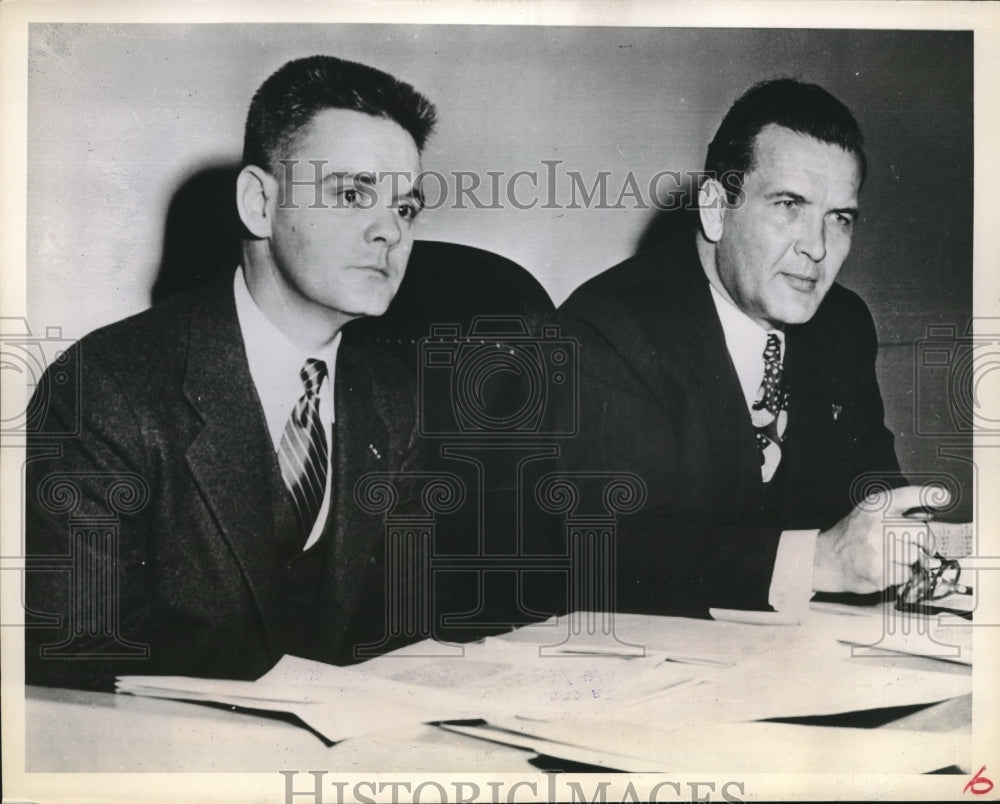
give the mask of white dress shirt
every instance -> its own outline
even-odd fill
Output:
[[[734,366],[749,410],[755,401],[763,379],[764,371],[763,355],[769,333],[777,334],[780,342],[782,360],[785,352],[785,334],[778,330],[765,330],[720,293],[715,287],[710,285],[711,293],[723,330],[728,351]],[[812,594],[812,579],[814,555],[818,530],[782,531],[777,550],[768,601],[776,611],[793,613],[806,609]],[[778,434],[784,434],[788,413],[782,410],[778,419]],[[794,416],[794,397],[790,407]]]
[[[327,437],[328,445],[332,445],[332,427],[335,419],[334,406],[334,381],[337,355],[341,338],[340,332],[329,345],[314,354],[304,352],[284,335],[263,313],[251,296],[246,283],[243,268],[235,271],[234,288],[237,314],[248,362],[250,374],[262,406],[270,436],[276,453],[279,449],[285,426],[295,406],[305,390],[299,373],[308,357],[326,362],[327,376],[319,390],[319,416]],[[308,550],[320,537],[330,509],[331,499],[333,449],[328,449],[326,481],[323,499],[317,519],[303,548]]]

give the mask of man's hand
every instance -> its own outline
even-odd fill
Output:
[[[908,486],[882,492],[880,497],[872,497],[857,506],[834,526],[818,534],[813,569],[813,591],[832,592],[873,593],[904,582],[910,577],[910,567],[921,555],[921,548],[933,554],[933,539],[925,523],[927,516],[919,511],[913,518],[913,526],[901,532],[899,527],[892,528],[892,536],[899,542],[890,546],[885,545],[887,520],[899,520],[907,511],[949,503],[950,496],[944,488],[927,486]]]

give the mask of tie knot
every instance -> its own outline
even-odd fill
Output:
[[[327,375],[327,368],[324,361],[310,358],[305,361],[304,367],[300,370],[300,377],[305,388],[306,394],[318,394],[324,379]]]

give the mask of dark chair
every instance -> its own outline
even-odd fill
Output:
[[[429,470],[457,475],[467,495],[460,509],[437,518],[433,549],[435,636],[456,642],[504,630],[563,610],[566,585],[557,572],[524,571],[541,556],[564,554],[560,523],[540,510],[533,496],[537,481],[554,470],[558,439],[545,430],[552,403],[573,403],[560,397],[575,392],[571,382],[558,379],[565,374],[551,300],[536,279],[520,265],[486,250],[446,242],[416,241],[400,290],[384,316],[353,321],[344,331],[344,338],[375,342],[396,355],[417,378],[420,421]]]
[[[515,262],[486,250],[453,243],[417,240],[414,245],[406,273],[395,299],[382,317],[361,319],[351,323],[347,329],[350,336],[372,340],[390,350],[417,375],[418,341],[431,335],[431,326],[459,325],[462,335],[468,335],[473,321],[478,317],[509,319],[520,318],[532,335],[539,334],[542,324],[552,322],[554,305],[541,284],[526,270]]]

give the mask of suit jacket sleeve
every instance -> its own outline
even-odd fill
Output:
[[[884,423],[884,407],[876,374],[877,342],[876,328],[869,309],[857,296],[850,295],[857,321],[856,334],[856,356],[844,370],[845,377],[855,371],[857,378],[855,407],[858,412],[857,423],[844,450],[848,474],[855,480],[851,503],[856,503],[863,497],[866,486],[865,480],[878,481],[890,487],[903,486],[908,482],[901,472],[894,446],[894,436]]]
[[[109,688],[116,674],[134,671],[136,664],[124,657],[140,658],[148,625],[142,577],[147,558],[143,536],[149,528],[141,509],[155,480],[145,462],[142,432],[114,376],[95,365],[68,374],[81,382],[56,383],[49,369],[32,402],[46,413],[29,439],[25,477],[27,579],[26,584],[26,679],[28,683],[78,687]],[[74,605],[71,595],[71,572],[94,573],[87,584],[86,603]],[[80,348],[77,344],[68,353],[72,366],[80,366]],[[75,637],[71,643],[58,646],[72,624]],[[50,627],[30,625],[46,614]],[[104,656],[99,662],[82,659],[90,653]],[[51,628],[53,615],[59,624]],[[43,656],[43,649],[56,652]],[[108,607],[99,612],[94,605]]]

